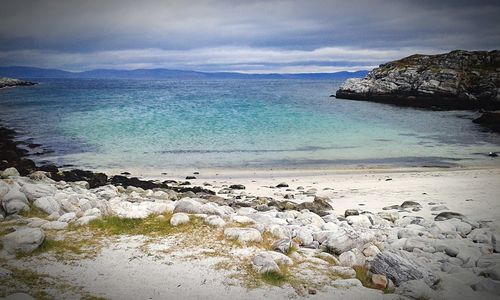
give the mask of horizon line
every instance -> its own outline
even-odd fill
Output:
[[[329,74],[346,73],[367,72],[378,66],[373,66],[369,69],[347,70],[349,69],[330,72],[270,72],[268,73],[264,72],[230,71],[205,71],[189,69],[165,68],[160,67],[146,68],[126,69],[102,68],[98,68],[81,71],[62,69],[51,67],[28,66],[26,65],[9,65],[1,66],[0,64],[0,68],[29,68],[45,70],[53,70],[60,71],[77,74],[82,73],[96,71],[100,70],[113,71],[128,71],[151,70],[164,70],[173,71],[190,72],[210,74],[225,73],[237,74],[252,75],[288,75],[311,74]]]

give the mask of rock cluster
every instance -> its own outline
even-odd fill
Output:
[[[336,98],[373,101],[399,105],[432,108],[457,109],[472,109],[477,108],[500,109],[500,51],[467,51],[457,50],[448,53],[436,55],[414,55],[398,60],[383,64],[373,70],[363,79],[357,78],[348,79],[336,93]]]

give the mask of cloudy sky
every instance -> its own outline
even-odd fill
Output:
[[[455,49],[486,50],[500,49],[500,1],[425,0],[373,1],[309,0],[300,1],[270,0],[189,0],[2,0],[0,4],[0,66],[19,65],[57,68],[76,71],[100,68],[128,69],[143,68],[166,68],[208,71],[239,71],[252,73],[289,72],[326,72],[367,69],[386,61],[417,53],[440,53]]]

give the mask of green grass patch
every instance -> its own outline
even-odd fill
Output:
[[[71,252],[75,254],[81,254],[82,252],[82,246],[84,246],[80,243],[75,243],[75,241],[45,239],[41,246],[37,249],[34,251],[44,252],[53,251],[57,253],[57,254],[61,254],[67,252]]]
[[[294,243],[292,243],[292,245],[286,254],[288,256],[290,256],[298,251],[298,248],[296,244]]]
[[[38,208],[33,205],[30,205],[30,210],[26,211],[25,209],[18,214],[26,218],[33,218],[35,217],[45,219],[47,218],[48,214]]]
[[[31,253],[19,253],[15,255],[19,259],[26,257],[39,255],[43,253],[51,252],[55,253],[57,258],[61,259],[65,254],[71,254],[80,255],[86,252],[82,249],[87,246],[92,246],[94,243],[88,240],[55,240],[46,238],[40,246]]]
[[[170,224],[169,219],[159,219],[154,214],[144,219],[137,219],[123,218],[116,216],[109,216],[94,220],[90,222],[89,227],[94,230],[101,231],[113,235],[143,235],[166,234],[170,234],[172,231],[172,227]]]
[[[262,280],[266,283],[270,285],[277,286],[281,286],[285,283],[287,282],[287,276],[274,271],[269,271],[271,272],[266,272],[262,274],[261,275]]]
[[[241,273],[234,274],[231,277],[239,279],[244,286],[249,289],[258,288],[264,284],[281,287],[282,285],[295,283],[295,280],[290,274],[288,266],[279,264],[280,272],[273,271],[262,273],[257,272],[249,260],[243,262],[243,266],[241,269]]]
[[[122,218],[117,216],[107,216],[100,219],[96,219],[89,223],[89,229],[110,235],[142,235],[154,237],[163,236],[178,233],[192,232],[198,227],[203,226],[203,219],[191,216],[189,223],[176,226],[170,225],[171,214],[166,214],[164,218],[158,218],[158,215],[151,215],[143,219]]]

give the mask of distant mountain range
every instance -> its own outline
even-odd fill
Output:
[[[31,78],[71,78],[116,79],[213,79],[303,79],[326,80],[339,79],[343,79],[355,77],[363,77],[367,75],[368,71],[363,71],[349,72],[345,71],[332,73],[307,73],[285,74],[274,73],[272,74],[249,74],[233,72],[203,72],[182,70],[158,69],[143,69],[127,70],[99,69],[81,72],[72,72],[55,69],[48,69],[31,67],[15,66],[0,67],[0,77],[7,77],[28,79]]]

